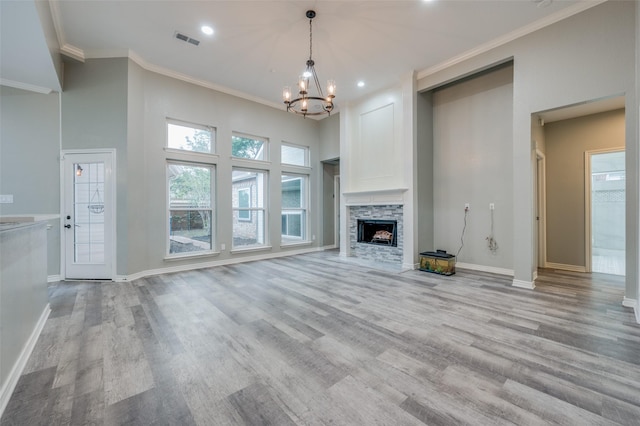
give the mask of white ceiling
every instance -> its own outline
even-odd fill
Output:
[[[397,83],[414,71],[424,75],[431,69],[474,50],[481,50],[509,40],[595,5],[601,1],[547,0],[436,0],[429,2],[417,0],[363,1],[350,0],[214,1],[163,0],[115,1],[91,0],[59,0],[49,2],[61,52],[79,59],[128,56],[146,68],[281,108],[281,92],[284,85],[294,85],[306,62],[309,52],[309,28],[305,10],[313,9],[318,13],[313,22],[313,57],[322,84],[329,78],[335,79],[338,88],[336,100],[337,106]],[[20,38],[32,36],[23,32],[9,33],[5,31],[5,8],[3,4],[2,59],[17,62],[8,76],[3,62],[2,78],[8,81],[28,77],[19,71],[20,66],[34,68],[27,58],[42,54]],[[177,31],[202,41],[198,47],[176,40],[173,35]],[[6,41],[22,51],[22,57],[7,59],[4,51]],[[199,31],[202,24],[212,25],[216,33],[207,37]],[[43,80],[31,79],[24,83],[46,85]],[[366,81],[364,89],[356,86],[358,80]],[[16,3],[33,3],[33,0],[21,0]],[[26,28],[33,30],[32,22]]]

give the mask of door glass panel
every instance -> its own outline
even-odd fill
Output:
[[[104,197],[105,169],[103,161],[92,163],[74,163],[74,213],[75,217],[74,230],[74,263],[91,264],[102,264],[105,260],[105,234]]]
[[[591,188],[592,254],[592,272],[620,275],[625,275],[625,151],[591,155]]]

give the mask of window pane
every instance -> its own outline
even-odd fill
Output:
[[[211,250],[212,246],[212,229],[211,224],[212,210],[170,210],[170,247],[169,252],[172,254],[207,250]]]
[[[169,164],[168,167],[170,204],[171,208],[183,207],[184,208],[211,208],[211,168],[207,167],[183,165],[181,164]]]
[[[282,175],[282,209],[293,208],[299,208],[303,207],[303,202],[304,196],[302,186],[302,182],[303,178],[294,176],[290,176]]]
[[[264,189],[266,180],[266,173],[262,172],[237,170],[233,170],[232,175],[232,196],[233,194],[232,204],[233,208],[263,208],[265,205]]]
[[[306,239],[307,199],[308,175],[291,175],[283,174],[281,178],[282,222],[282,230],[281,232],[283,244],[299,242]]]
[[[212,148],[214,136],[214,131],[207,129],[187,126],[169,122],[168,125],[168,142],[167,146],[171,148],[191,151],[209,153],[213,152]]]
[[[235,157],[256,160],[266,160],[266,140],[264,140],[252,137],[237,135],[232,135],[232,156]]]
[[[264,190],[266,187],[267,173],[263,171],[244,170],[234,169],[232,173],[232,196],[233,218],[233,247],[238,248],[266,245],[265,221],[266,213],[265,209],[266,205],[266,198]]]
[[[281,162],[284,164],[296,165],[301,166],[307,166],[308,162],[307,158],[308,148],[298,146],[285,144],[283,143],[281,147]]]
[[[212,250],[213,244],[212,222],[213,216],[211,187],[213,171],[211,167],[169,163],[167,167],[169,190],[169,253],[171,254]]]
[[[247,212],[250,216],[249,220],[245,221],[239,220],[238,214],[242,211],[234,211],[233,230],[233,248],[243,248],[254,246],[260,246],[265,244],[265,225],[264,218],[266,213],[262,210],[252,210]]]

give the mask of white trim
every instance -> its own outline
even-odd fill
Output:
[[[512,286],[518,288],[528,289],[531,290],[535,289],[535,284],[532,280],[531,282],[522,280],[513,279]]]
[[[546,211],[546,157],[544,153],[538,149],[536,149],[536,170],[537,186],[536,203],[537,209],[536,216],[538,219],[536,225],[538,245],[537,243],[538,252],[537,255],[538,262],[538,267],[546,267],[547,263],[547,250],[546,227],[547,222]],[[534,280],[536,279],[537,271],[534,271]]]
[[[584,168],[585,172],[584,179],[584,196],[585,206],[584,204],[585,222],[585,272],[592,272],[592,203],[591,195],[592,191],[592,187],[591,183],[592,179],[591,175],[592,173],[591,163],[593,155],[618,152],[622,152],[626,154],[626,148],[624,147],[618,147],[598,149],[588,150],[584,151]],[[626,193],[626,184],[625,186],[625,195]]]
[[[334,226],[334,244],[335,248],[340,248],[340,205],[341,199],[340,176],[339,174],[334,176],[333,188],[334,200],[333,206],[334,210],[333,214]]]
[[[586,273],[586,268],[585,266],[573,265],[561,264],[557,263],[547,262],[546,267],[546,268],[551,269],[555,269],[569,271],[573,272]]]
[[[116,215],[117,211],[117,187],[116,183],[117,173],[117,150],[114,148],[99,148],[95,149],[69,149],[60,151],[60,245],[61,249],[60,258],[61,263],[60,270],[60,274],[63,280],[67,280],[66,255],[66,233],[64,232],[65,202],[66,189],[65,184],[65,155],[91,155],[96,154],[109,156],[111,163],[111,168],[109,171],[105,170],[105,174],[110,173],[110,189],[112,194],[111,209],[111,229],[105,229],[105,233],[110,233],[112,240],[110,254],[111,258],[110,279],[113,280],[117,273],[117,219]]]
[[[404,205],[404,194],[409,188],[396,188],[394,189],[372,190],[368,191],[346,192],[342,194],[345,198],[345,206],[358,206],[381,205]]]
[[[594,0],[592,1],[582,1],[559,11],[542,19],[520,28],[512,32],[495,39],[434,66],[421,71],[416,74],[418,80],[443,70],[477,56],[529,34],[593,7],[605,2],[607,0]]]
[[[47,278],[47,283],[58,282],[63,280],[61,275],[49,275]]]
[[[538,271],[536,270],[537,271],[533,271],[532,278],[534,282],[538,277]]]
[[[622,306],[626,307],[635,308],[637,303],[637,300],[628,298],[625,296],[624,298],[623,296]]]
[[[148,270],[129,275],[116,275],[115,282],[122,282],[131,281],[150,276],[201,269],[219,266],[235,264],[253,261],[284,257],[315,252],[323,251],[323,248],[309,248],[307,249],[293,250],[275,253],[267,253],[258,255],[219,260],[194,264],[190,264],[171,267]]]
[[[419,269],[419,263],[402,263],[402,269],[405,270],[415,270]]]
[[[323,251],[326,250],[338,249],[340,247],[336,244],[332,244],[334,245],[326,245],[319,248]]]
[[[1,418],[6,407],[31,354],[42,331],[49,315],[51,311],[50,304],[47,303],[29,338],[26,342],[19,356],[13,366],[0,390],[0,416]]]
[[[462,262],[456,262],[456,268],[467,269],[477,271],[492,273],[510,276],[514,276],[514,270],[496,267],[481,265],[464,263]]]
[[[44,94],[49,94],[54,91],[49,88],[44,87],[16,81],[3,78],[0,78],[0,85],[28,91],[33,92]]]

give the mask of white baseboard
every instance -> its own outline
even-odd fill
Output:
[[[460,262],[456,262],[456,268],[466,269],[484,272],[499,274],[501,275],[514,276],[514,271],[510,269],[507,269],[482,265],[471,264]]]
[[[536,270],[534,271],[533,272],[533,276],[532,278],[534,282],[538,277],[538,271]]]
[[[521,288],[526,289],[532,290],[535,289],[535,284],[532,280],[531,282],[522,280],[518,280],[514,278],[512,284],[513,287]]]
[[[18,358],[14,364],[7,378],[0,389],[0,417],[1,417],[8,403],[22,373],[41,333],[48,317],[51,311],[49,303],[47,304],[44,309],[29,338],[26,342]]]
[[[48,283],[62,281],[62,279],[61,275],[51,275],[47,277],[47,281]]]
[[[305,249],[285,251],[274,253],[264,253],[252,256],[240,257],[193,264],[189,264],[148,270],[129,275],[117,275],[114,281],[119,282],[124,282],[131,281],[149,276],[193,270],[226,265],[235,264],[253,261],[270,259],[314,252],[323,251],[325,248],[305,248]]]
[[[553,269],[563,270],[567,271],[576,272],[586,273],[586,269],[585,266],[572,265],[562,264],[547,262],[545,266],[546,268]]]
[[[636,320],[637,323],[640,324],[640,305],[638,304],[638,300],[625,297],[623,297],[622,306],[626,307],[633,308]]]

